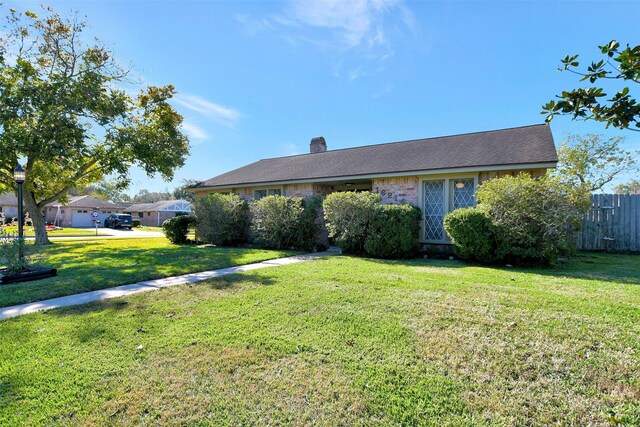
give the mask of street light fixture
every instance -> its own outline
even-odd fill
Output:
[[[18,228],[19,250],[19,257],[21,264],[24,258],[23,243],[23,216],[24,218],[23,209],[23,185],[26,179],[26,172],[20,164],[18,163],[14,171],[14,179],[18,185]]]

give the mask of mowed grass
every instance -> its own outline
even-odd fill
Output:
[[[83,228],[63,228],[59,230],[48,230],[46,234],[50,237],[74,237],[95,236],[96,234],[95,229]],[[25,237],[34,237],[35,233],[33,227],[24,227],[23,233]],[[3,229],[5,233],[9,233],[13,234],[18,232],[18,226],[4,226]],[[104,235],[106,234],[98,232],[100,233],[97,235]]]
[[[620,255],[583,255],[559,269],[500,269],[472,266],[452,261],[417,260],[393,262],[347,257],[333,257],[306,263],[261,270],[130,297],[0,321],[0,425],[324,425],[328,426],[415,425],[451,426],[468,425],[583,425],[640,424],[640,258]]]
[[[172,245],[164,238],[143,238],[139,239],[110,239],[79,241],[59,241],[42,249],[28,244],[28,251],[37,251],[38,263],[58,269],[58,276],[41,280],[0,286],[0,307],[8,306],[127,284],[140,281],[252,263],[294,254],[294,252],[187,245]]]

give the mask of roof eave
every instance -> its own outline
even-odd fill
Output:
[[[380,173],[372,174],[336,176],[288,180],[255,182],[243,182],[220,185],[195,187],[186,189],[193,193],[202,190],[228,189],[231,188],[263,186],[329,182],[358,179],[390,178],[397,177],[447,174],[477,172],[497,171],[506,170],[547,169],[556,167],[558,162],[557,161],[538,162],[515,164],[508,164],[464,167],[422,170]]]

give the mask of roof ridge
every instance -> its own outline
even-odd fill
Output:
[[[333,152],[357,149],[387,145],[411,142],[426,140],[449,138],[464,136],[469,135],[481,134],[504,131],[512,130],[531,127],[548,126],[548,123],[537,123],[539,124],[525,125],[499,129],[471,132],[440,136],[413,139],[372,144],[353,147],[348,147],[329,150],[317,153],[305,153],[286,156],[263,158],[252,163],[260,162],[266,160],[280,159],[287,158],[307,156]]]

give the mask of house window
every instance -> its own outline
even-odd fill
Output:
[[[144,216],[144,212],[139,212],[139,218],[143,218]]]
[[[473,176],[463,178],[448,178],[423,180],[422,185],[423,234],[423,241],[437,243],[448,243],[448,237],[445,232],[443,224],[444,216],[449,212],[455,209],[473,206],[476,204],[475,198],[476,180]]]
[[[259,200],[264,197],[274,195],[281,195],[282,192],[280,188],[275,188],[271,189],[264,189],[254,190],[254,200]]]
[[[437,181],[426,181],[423,183],[424,213],[424,239],[428,241],[443,241],[444,237],[443,220],[445,212],[444,197],[444,188],[445,180],[439,180]]]

